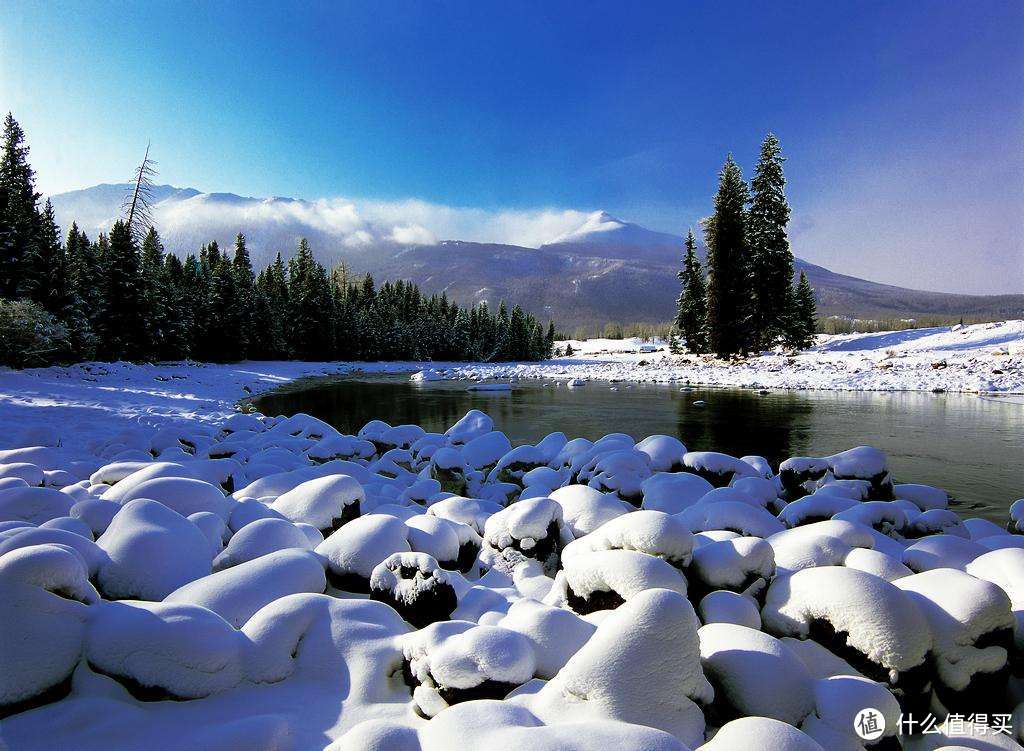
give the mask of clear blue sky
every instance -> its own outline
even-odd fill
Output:
[[[0,106],[12,110],[28,132],[41,189],[52,192],[126,179],[150,139],[164,182],[211,191],[304,197],[420,198],[441,204],[476,207],[604,209],[655,229],[679,232],[709,212],[718,167],[731,150],[749,174],[761,138],[770,128],[782,138],[794,211],[793,242],[796,253],[840,271],[918,287],[979,292],[1024,290],[1024,2],[1007,2],[706,3],[506,2],[225,3],[213,2],[68,3],[7,1],[0,6]]]

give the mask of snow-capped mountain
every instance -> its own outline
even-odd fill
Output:
[[[443,291],[459,302],[515,300],[540,317],[553,317],[564,327],[610,321],[662,321],[671,319],[678,290],[677,272],[682,254],[682,238],[618,219],[602,211],[487,212],[438,206],[415,200],[392,203],[338,199],[249,198],[228,193],[203,193],[194,189],[159,185],[154,192],[154,216],[167,249],[182,255],[213,239],[228,249],[238,231],[244,232],[255,265],[267,264],[278,251],[287,259],[294,253],[299,238],[305,237],[324,264],[345,261],[355,273],[371,272],[379,278],[409,278],[429,292]],[[1024,295],[974,296],[911,290],[842,275],[797,258],[797,272],[804,269],[815,289],[821,313],[863,317],[912,317],[922,315],[981,315],[1019,317],[1024,313]],[[66,228],[73,220],[92,237],[108,229],[118,215],[128,185],[103,185],[51,196],[58,220]]]

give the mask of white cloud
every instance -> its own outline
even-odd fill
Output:
[[[189,199],[163,202],[156,207],[157,224],[170,234],[180,234],[193,230],[206,230],[216,233],[230,229],[253,233],[305,228],[337,238],[347,247],[365,246],[379,240],[388,240],[402,244],[431,244],[447,239],[537,247],[579,227],[587,220],[588,212],[566,209],[498,210],[448,206],[415,199],[388,201],[334,198],[305,201],[286,199],[252,199],[221,195],[202,194]]]

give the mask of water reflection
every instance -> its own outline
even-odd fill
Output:
[[[638,439],[656,433],[675,435],[693,450],[718,450],[738,456],[754,454],[766,457],[773,466],[791,455],[827,455],[864,443],[886,450],[897,481],[930,483],[952,492],[960,509],[1003,522],[1008,503],[1024,495],[1024,406],[974,396],[837,392],[774,392],[764,395],[740,389],[698,389],[682,392],[676,387],[615,385],[593,383],[578,389],[523,381],[513,392],[467,392],[463,382],[442,382],[414,385],[404,375],[361,379],[315,379],[260,398],[255,405],[267,414],[290,414],[301,411],[320,417],[344,432],[353,433],[371,419],[380,418],[392,424],[417,423],[429,431],[443,431],[473,407],[487,412],[515,444],[534,442],[553,430],[594,439],[611,432],[625,432]]]

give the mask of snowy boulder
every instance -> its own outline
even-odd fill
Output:
[[[69,512],[70,516],[82,520],[92,530],[94,538],[100,536],[107,528],[114,517],[121,509],[120,504],[91,497],[74,502]]]
[[[842,658],[867,677],[887,683],[914,707],[927,700],[929,670],[926,659],[933,642],[927,621],[910,596],[888,581],[864,572],[844,567],[818,567],[804,569],[772,583],[767,593],[762,619],[767,630],[777,635],[812,639]]]
[[[902,538],[910,522],[907,512],[897,502],[875,501],[869,501],[860,503],[834,515],[834,519],[845,520],[866,525],[880,533],[898,540]]]
[[[827,751],[811,737],[789,724],[766,717],[744,717],[730,722],[723,726],[708,743],[699,746],[698,751],[774,751]]]
[[[952,535],[966,539],[970,539],[970,532],[956,513],[948,509],[932,509],[921,513],[913,518],[903,532],[903,536],[908,539],[916,539],[931,535]]]
[[[920,484],[894,484],[893,491],[896,498],[907,500],[913,503],[922,511],[927,511],[933,509],[943,509],[947,507],[949,499],[948,493],[942,489]]]
[[[88,572],[80,556],[71,549],[55,544],[41,544],[8,552],[0,557],[0,600],[3,604],[2,627],[3,637],[0,641],[0,718],[58,700],[69,692],[72,673],[79,661],[92,606],[100,599],[88,580]]]
[[[517,564],[528,558],[536,560],[542,564],[546,573],[553,576],[557,569],[562,548],[571,541],[571,536],[564,527],[560,505],[546,498],[520,500],[488,518],[485,527],[480,555],[481,562],[488,567],[511,573]]]
[[[758,604],[752,597],[727,590],[717,590],[709,593],[700,600],[697,610],[702,622],[706,624],[721,623],[738,625],[757,630],[761,630],[761,622]]]
[[[693,550],[694,536],[678,517],[655,511],[640,510],[614,518],[587,535],[568,544],[562,552],[563,562],[573,556],[601,550],[632,550],[661,558],[675,567],[682,569],[689,565]]]
[[[780,560],[787,555],[791,555],[784,550],[787,546],[803,546],[808,540],[812,541],[817,538],[834,537],[851,547],[873,548],[875,541],[871,529],[856,523],[840,520],[828,520],[800,526],[777,533],[766,539],[776,551],[776,559]]]
[[[869,446],[861,446],[826,457],[830,472],[835,479],[866,480],[872,485],[872,498],[878,500],[891,500],[894,496],[892,480],[888,470],[886,455],[881,451]]]
[[[587,485],[603,493],[614,493],[623,500],[638,507],[643,500],[642,483],[652,475],[650,455],[634,448],[606,453],[598,457]]]
[[[648,455],[650,459],[650,467],[653,472],[664,472],[671,473],[683,471],[683,458],[687,451],[685,445],[675,437],[664,435],[652,435],[636,444],[636,449]]]
[[[226,521],[235,502],[234,500],[226,497],[220,488],[202,480],[185,477],[160,477],[141,482],[122,495],[119,500],[122,505],[139,498],[157,501],[184,516],[206,511],[215,513]]]
[[[328,436],[337,434],[337,430],[327,423],[310,415],[303,413],[298,413],[277,422],[269,429],[271,434],[284,435],[316,441]]]
[[[717,590],[728,590],[757,597],[764,595],[764,589],[775,573],[775,561],[773,547],[764,540],[756,537],[741,537],[733,539],[720,541],[700,546],[694,551],[692,564],[689,569],[690,591],[691,599],[697,603],[707,593]]]
[[[44,472],[41,468],[34,464],[26,462],[14,462],[10,463],[0,463],[0,479],[8,479],[13,478],[23,480],[27,485],[37,487],[43,485],[45,480]]]
[[[210,545],[211,558],[215,558],[221,553],[225,542],[230,536],[230,531],[225,522],[222,518],[210,512],[198,512],[187,517],[206,537]]]
[[[1015,640],[1015,651],[1012,668],[1016,676],[1024,675],[1024,549],[1016,548],[1007,548],[992,551],[977,558],[966,566],[966,572],[972,576],[996,584],[1009,596],[1016,623],[1014,628]]]
[[[701,669],[697,618],[690,603],[680,593],[655,589],[641,593],[605,618],[587,643],[574,654],[556,676],[531,697],[523,697],[522,703],[547,722],[614,720],[644,725],[668,732],[693,748],[703,741],[705,725],[700,706],[711,703],[713,691]],[[623,550],[609,555],[630,555]]]
[[[60,529],[72,532],[91,541],[94,539],[94,535],[90,527],[86,523],[79,519],[71,516],[55,518],[43,523],[40,527],[45,528]]]
[[[782,485],[790,498],[798,498],[812,492],[815,484],[823,478],[829,470],[829,463],[827,459],[811,457],[791,457],[779,464],[779,477]]]
[[[561,487],[545,495],[561,507],[563,522],[575,539],[588,535],[606,523],[626,513],[631,507],[615,496],[603,493],[586,485],[575,484]]]
[[[407,537],[413,551],[427,554],[433,557],[442,568],[453,570],[459,567],[460,548],[464,538],[460,536],[457,524],[441,517],[419,513],[404,520],[408,529]]]
[[[137,699],[144,701],[199,699],[232,688],[242,680],[242,637],[223,618],[203,607],[181,603],[107,602],[97,607],[89,625],[84,648],[84,657],[92,669],[119,682]]]
[[[126,503],[96,543],[109,557],[100,567],[97,574],[97,586],[107,599],[161,600],[171,592],[189,582],[209,574],[211,570],[209,541],[196,526],[176,512],[155,501],[140,499]]]
[[[91,474],[89,480],[92,485],[113,485],[130,475],[152,463],[151,457],[150,459],[121,461],[105,464]]]
[[[850,675],[837,675],[814,681],[815,710],[800,726],[800,730],[816,740],[824,749],[859,749],[867,745],[880,748],[895,747],[901,712],[898,702],[885,686],[860,676]],[[869,744],[864,744],[858,733],[858,714],[866,708],[872,708],[880,712],[884,720],[884,729],[878,739]]]
[[[272,518],[282,520],[287,520],[281,513],[271,508],[266,504],[251,498],[243,498],[233,507],[228,519],[228,526],[230,531],[237,532],[246,526],[258,520]]]
[[[732,531],[741,535],[765,538],[785,530],[784,525],[771,513],[760,507],[739,501],[725,501],[708,503],[700,502],[677,515],[693,532],[716,530]]]
[[[0,491],[0,521],[25,521],[37,525],[52,519],[70,515],[71,508],[74,504],[74,499],[54,488],[32,487],[12,487]]]
[[[470,468],[480,471],[488,471],[495,466],[502,457],[512,450],[511,443],[505,434],[499,431],[493,431],[476,437],[466,443],[462,450],[462,454]]]
[[[375,566],[393,554],[411,550],[408,540],[408,527],[399,519],[385,514],[373,514],[357,518],[329,536],[315,549],[328,560],[328,582],[335,588],[350,592],[369,593],[370,579]]]
[[[306,451],[306,457],[317,463],[325,463],[333,460],[368,461],[376,454],[376,447],[372,442],[349,435],[332,435],[323,438]]]
[[[245,526],[231,537],[227,545],[213,561],[213,571],[221,571],[251,561],[274,552],[288,549],[309,550],[313,547],[305,533],[289,521],[272,518],[258,520]]]
[[[368,467],[370,471],[387,478],[400,479],[404,484],[411,473],[415,475],[416,467],[416,462],[410,450],[394,448],[387,451]]]
[[[344,460],[333,460],[314,466],[304,466],[263,476],[231,494],[235,499],[250,498],[272,500],[310,480],[335,475],[348,475],[361,483],[371,476],[366,468],[356,463]]]
[[[405,677],[413,691],[413,700],[418,711],[426,717],[433,717],[450,706],[475,699],[500,699],[533,677],[535,670],[535,657],[530,642],[519,633],[500,627],[478,625],[462,621],[449,621],[433,624],[404,638]]]
[[[790,503],[779,513],[778,517],[787,527],[792,528],[807,524],[828,520],[840,513],[856,506],[858,501],[842,496],[818,492],[801,498]]]
[[[359,516],[361,508],[366,496],[363,487],[351,476],[340,474],[315,478],[302,483],[277,497],[270,507],[292,522],[302,522],[316,527],[326,537],[346,523]]]
[[[265,427],[258,414],[248,413],[236,412],[222,422],[220,430],[222,434],[227,435],[241,431],[250,431],[254,433],[259,433],[265,431]]]
[[[699,631],[702,669],[715,690],[715,700],[709,711],[720,724],[735,718],[750,715],[769,717],[797,726],[814,709],[813,680],[801,661],[788,650],[778,639],[754,629],[737,625],[717,623],[703,626]]]
[[[934,640],[930,656],[937,696],[948,710],[968,715],[978,712],[994,712],[1001,706],[1009,672],[1008,657],[1012,650],[1014,622],[1009,596],[995,584],[971,576],[959,570],[946,568],[933,570],[896,580],[895,586],[908,593],[928,622]]]
[[[116,482],[101,495],[102,499],[121,503],[126,495],[139,485],[149,480],[164,477],[192,477],[189,469],[183,464],[177,462],[160,461],[143,464],[137,469]]]
[[[904,551],[902,561],[906,566],[916,573],[943,568],[965,570],[966,566],[976,558],[989,552],[987,548],[973,541],[950,535],[933,535],[917,540]]]
[[[450,447],[442,447],[433,453],[430,460],[430,477],[439,482],[442,490],[458,495],[466,494],[468,487],[468,481],[467,476],[469,469],[460,451]]]
[[[546,680],[553,678],[571,657],[586,643],[596,630],[596,626],[565,608],[554,607],[529,598],[523,598],[513,602],[506,615],[499,621],[498,625],[521,634],[531,641],[536,658],[536,675]]]
[[[775,554],[776,572],[778,576],[786,576],[803,569],[812,567],[844,565],[853,548],[840,538],[828,535],[798,536],[780,544],[771,545]]]
[[[216,613],[235,628],[241,628],[253,614],[269,603],[289,595],[302,592],[321,593],[327,588],[324,568],[318,557],[308,550],[280,550],[198,579],[170,593],[163,601],[169,603],[183,603],[201,606]]]
[[[578,554],[564,560],[564,569],[558,575],[550,596],[552,603],[563,604],[582,616],[597,611],[614,609],[648,589],[667,589],[685,596],[687,589],[687,581],[680,570],[660,558],[630,550],[602,550]]]
[[[905,576],[915,573],[898,559],[894,557],[876,550],[864,548],[852,548],[843,560],[843,565],[849,568],[857,569],[882,578],[888,581],[894,581]]]
[[[0,557],[19,549],[40,545],[60,545],[76,552],[86,567],[88,577],[92,578],[106,561],[107,557],[104,551],[90,539],[69,531],[61,529],[41,527],[27,527],[12,530],[0,537]]]
[[[479,410],[473,409],[447,430],[444,434],[449,444],[455,446],[463,445],[480,436],[493,431],[494,427],[493,420],[487,415]]]
[[[735,478],[749,476],[759,476],[756,470],[750,465],[735,457],[722,453],[706,451],[702,452],[689,452],[683,456],[683,471],[694,473],[704,478],[716,487],[724,487],[729,485]]]
[[[646,479],[642,485],[642,508],[676,514],[693,505],[714,488],[710,482],[696,474],[683,472],[665,473],[658,472]]]
[[[501,457],[487,475],[487,483],[510,483],[522,487],[524,477],[534,469],[547,466],[543,452],[534,445],[522,445],[514,448]]]
[[[434,622],[448,620],[457,605],[457,597],[448,573],[441,568],[433,557],[424,552],[394,553],[375,567],[370,578],[370,598],[391,606],[409,623],[416,628],[423,628]]]

